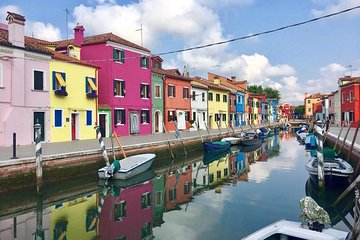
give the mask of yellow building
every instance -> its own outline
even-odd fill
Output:
[[[253,98],[253,124],[255,125],[259,124],[259,111],[260,103],[258,98],[254,97]]]
[[[229,160],[230,154],[227,154],[219,159],[219,160],[211,162],[208,166],[209,182],[209,186],[219,185],[218,184],[221,179],[226,179],[230,177],[230,162]]]
[[[81,197],[74,200],[61,203],[59,203],[51,207],[50,212],[50,239],[80,239],[87,240],[94,239],[97,235],[98,222],[97,207],[97,194],[91,194],[93,195],[85,196]]]
[[[92,139],[96,138],[96,134],[94,127],[97,115],[97,68],[96,66],[56,52],[52,51],[54,60],[49,63],[50,72],[50,120],[51,124],[50,141],[55,142],[77,140]]]
[[[322,94],[318,93],[307,96],[307,93],[305,93],[304,105],[305,107],[305,118],[309,118],[313,116],[313,104],[318,102],[320,101],[322,96],[320,95]]]
[[[220,86],[220,82],[218,79],[214,79],[214,81],[210,80],[206,80],[198,78],[195,78],[194,81],[198,82],[207,86],[208,86],[208,127],[211,129],[218,129],[218,123],[220,128],[224,128],[228,125],[229,119],[229,97],[230,91],[226,88]]]

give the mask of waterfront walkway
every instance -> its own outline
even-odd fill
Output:
[[[43,158],[48,159],[52,157],[63,157],[70,156],[93,153],[98,153],[100,150],[99,144],[97,139],[93,139],[91,140],[78,140],[69,142],[47,143],[43,143]],[[125,150],[129,149],[140,148],[152,145],[163,144],[167,142],[167,138],[165,133],[160,133],[156,134],[123,136],[119,138]],[[13,147],[0,147],[0,166],[15,164],[23,161],[35,159],[35,147],[33,143],[32,145],[17,146],[16,151],[17,159],[12,159],[13,153]],[[181,138],[185,140],[198,139],[200,138],[198,131],[190,131],[181,131]],[[331,127],[329,135],[334,138],[337,138],[340,131],[340,127]],[[351,145],[356,128],[352,128],[348,134],[346,144]],[[353,149],[360,152],[360,133],[359,132]],[[209,130],[211,137],[220,136],[219,129],[211,129]],[[173,142],[178,142],[173,132],[167,134],[170,141]],[[111,142],[110,138],[104,138],[105,145],[109,150],[111,147]],[[347,129],[344,128],[340,137],[339,143],[341,143],[345,136]],[[206,138],[208,134],[205,130],[201,130],[200,132],[202,136]],[[224,135],[228,134],[228,129],[221,129],[221,133]],[[250,130],[250,126],[245,126],[242,128],[246,131]],[[235,132],[241,132],[241,128],[236,128]],[[116,147],[117,146],[116,141],[114,141]],[[229,130],[231,134],[233,130]]]

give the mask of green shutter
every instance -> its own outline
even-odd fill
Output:
[[[117,57],[118,53],[117,55],[117,49],[113,49],[113,59],[114,61],[118,61]]]

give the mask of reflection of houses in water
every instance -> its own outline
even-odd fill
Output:
[[[37,212],[29,212],[17,216],[12,218],[8,218],[0,221],[0,240],[30,239],[34,239],[36,228],[36,222]],[[44,230],[44,239],[53,239],[49,237],[51,233],[50,225],[50,208],[46,208],[43,211],[42,223],[43,221],[42,227]]]
[[[203,164],[203,161],[198,161],[193,163],[192,164],[192,185],[193,195],[194,195],[202,190],[208,186],[208,175],[207,166]]]
[[[165,206],[166,210],[168,211],[172,210],[179,209],[178,205],[191,201],[192,197],[192,190],[191,186],[192,178],[192,169],[190,164],[189,166],[183,167],[177,170],[165,175],[166,177]]]
[[[153,212],[151,199],[152,195],[152,180],[137,185],[126,188],[114,188],[112,194],[108,194],[105,197],[103,206],[100,214],[99,227],[99,237],[102,239],[143,239],[152,236],[152,214]],[[76,239],[84,239],[82,238],[73,238]]]
[[[156,176],[152,181],[153,185],[152,187],[153,191],[152,199],[153,207],[153,226],[155,227],[160,226],[164,223],[163,216],[163,215],[165,211],[165,174],[161,174],[160,176]]]
[[[229,179],[230,175],[229,174],[230,163],[229,165],[229,154],[228,154],[223,157],[222,156],[219,160],[211,162],[208,166],[209,178],[209,186],[213,185],[217,185],[218,182],[222,179]]]
[[[70,201],[62,202],[56,204],[51,207],[50,220],[50,239],[91,239],[97,236],[97,225],[98,221],[97,216],[97,194],[88,194],[90,195],[82,196]]]

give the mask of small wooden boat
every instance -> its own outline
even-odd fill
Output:
[[[348,183],[348,177],[354,172],[352,166],[344,160],[340,158],[335,158],[331,160],[329,159],[325,159],[324,164],[324,170],[325,184],[341,185],[344,184]],[[309,174],[311,179],[315,182],[319,181],[318,180],[318,161],[317,157],[311,157],[306,163],[305,167]]]
[[[244,146],[246,145],[240,147],[240,152],[245,152],[243,153],[252,152],[256,150],[260,147],[262,142],[258,143],[260,144],[255,144],[247,146]]]
[[[226,142],[226,141],[231,143],[231,145],[238,145],[241,138],[237,137],[227,137],[225,138],[224,138],[220,141],[225,142]]]
[[[239,142],[239,144],[243,146],[247,146],[260,145],[262,143],[262,139],[260,138],[242,138]]]
[[[231,143],[226,141],[226,142],[219,141],[216,141],[212,142],[205,142],[203,143],[204,149],[206,152],[213,151],[225,150],[230,149]]]
[[[322,232],[311,230],[307,226],[300,222],[296,222],[284,220],[280,220],[259,230],[248,236],[242,239],[245,240],[256,240],[279,239],[291,239],[314,240],[344,240],[349,239],[351,233],[330,228],[322,230]]]
[[[151,167],[153,161],[156,156],[155,154],[150,153],[148,154],[140,154],[128,157],[125,158],[117,162],[119,162],[121,167],[117,167],[116,164],[117,161],[113,161],[115,162],[109,166],[106,166],[98,170],[98,175],[100,179],[105,179],[109,178],[114,179],[126,179],[130,178],[147,170]]]

